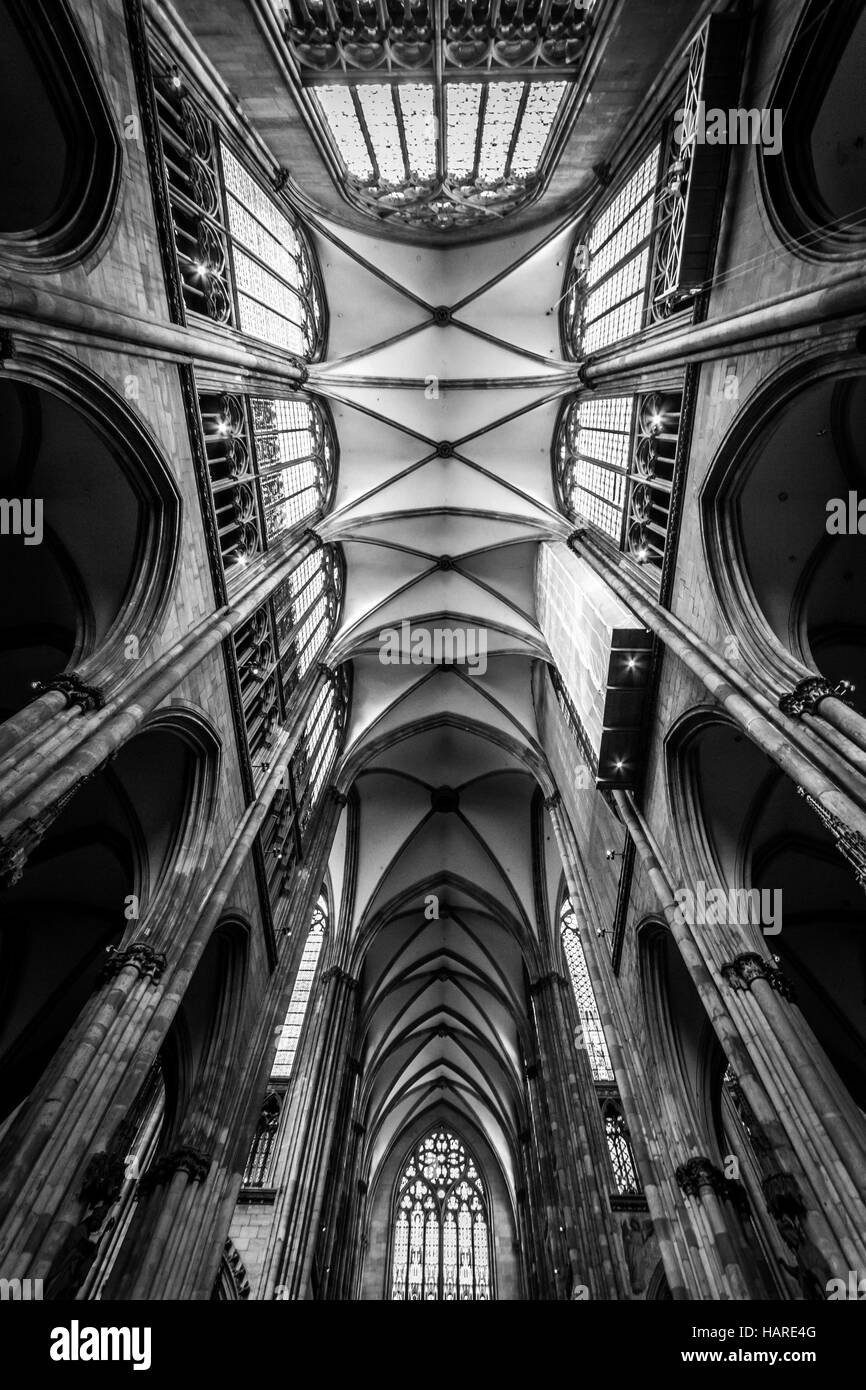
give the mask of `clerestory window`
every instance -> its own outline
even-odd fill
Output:
[[[566,128],[574,80],[591,35],[594,0],[527,0],[517,5],[496,0],[302,0],[289,0],[285,36],[306,88],[313,125],[327,133],[339,163],[346,197],[371,214],[437,230],[469,226],[517,209],[536,193],[558,152],[558,133]]]

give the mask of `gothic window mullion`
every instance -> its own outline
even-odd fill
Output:
[[[511,175],[511,168],[523,122],[531,89],[529,83],[524,83],[519,101],[513,129],[511,135],[503,173],[504,178],[508,179]]]
[[[375,151],[370,135],[366,119],[356,87],[352,85],[349,89],[351,100],[367,151],[372,169],[372,182],[379,183],[381,176],[379,166]]]
[[[406,138],[399,84],[391,84],[390,89],[396,127],[400,144],[400,149],[404,167],[404,175],[407,182],[411,179],[410,158]]]
[[[486,118],[489,94],[489,85],[485,83],[482,87],[477,122],[477,131],[471,179],[473,183],[477,183],[479,176],[479,168],[483,146],[484,129]]]

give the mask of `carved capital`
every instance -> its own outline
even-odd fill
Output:
[[[105,700],[100,690],[83,682],[75,672],[60,674],[48,680],[32,682],[31,687],[37,696],[56,691],[64,696],[66,709],[79,706],[85,714],[103,708]]]
[[[555,791],[550,797],[545,798],[544,803],[545,809],[552,811],[558,809],[561,803],[561,797],[559,792]]]
[[[322,974],[322,984],[328,984],[333,981],[345,986],[349,989],[353,989],[357,987],[358,982],[351,974],[341,967],[337,966],[332,966]]]
[[[551,971],[537,979],[529,984],[530,994],[534,996],[543,992],[555,984],[563,987],[567,983],[563,975],[556,971]]]
[[[778,707],[785,714],[798,720],[804,713],[816,714],[822,701],[827,698],[835,698],[850,706],[852,702],[850,697],[856,688],[850,682],[843,680],[834,685],[822,677],[808,677],[799,681],[791,692],[779,698]]]
[[[156,1160],[148,1169],[140,1180],[139,1188],[144,1194],[159,1186],[166,1186],[177,1172],[184,1171],[191,1182],[201,1182],[207,1177],[212,1161],[212,1156],[190,1146],[182,1146]]]
[[[109,959],[100,972],[98,983],[103,984],[128,966],[134,967],[140,977],[149,977],[154,984],[158,983],[166,967],[167,962],[165,954],[157,951],[146,942],[136,941],[123,951],[110,945],[107,949]]]
[[[315,545],[316,549],[322,549],[324,546],[324,542],[317,532],[311,528],[305,528],[302,534],[303,537],[312,541]]]
[[[774,990],[791,1003],[795,997],[790,983],[781,971],[770,961],[756,953],[743,953],[733,960],[722,965],[720,972],[723,978],[732,989],[745,991],[750,989],[756,980],[765,979]]]
[[[332,801],[337,807],[341,808],[346,806],[348,802],[348,796],[339,790],[335,785],[331,785],[328,790]]]
[[[761,1184],[770,1214],[776,1221],[787,1220],[799,1224],[807,1212],[806,1205],[796,1179],[791,1174],[779,1171],[764,1178]]]

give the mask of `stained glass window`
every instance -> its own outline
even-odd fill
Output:
[[[653,391],[641,396],[579,397],[568,403],[559,418],[553,446],[553,460],[557,499],[564,514],[589,521],[641,566],[646,576],[659,584],[666,552],[676,468],[681,457],[680,438],[683,400],[682,391]]]
[[[231,237],[240,329],[299,355],[310,354],[320,335],[321,307],[316,294],[312,293],[312,273],[309,255],[295,226],[245,169],[224,143],[220,145],[226,197],[228,228]]]
[[[617,1194],[621,1196],[630,1196],[639,1195],[642,1191],[624,1117],[618,1100],[608,1100],[603,1107],[603,1120]]]
[[[486,84],[454,80],[443,83],[444,121],[436,118],[434,83],[428,82],[316,86],[312,90],[355,191],[371,200],[382,214],[397,214],[405,220],[443,227],[485,218],[487,209],[508,210],[523,200],[535,179],[568,85],[565,81],[508,81]]]
[[[467,1152],[462,1142],[449,1130],[436,1129],[418,1144],[401,1175],[395,1203],[390,1291],[391,1301],[492,1301],[492,1289],[489,1224],[485,1188],[473,1158]]]
[[[323,942],[327,918],[327,901],[322,895],[314,912],[293,987],[292,995],[278,1044],[272,1070],[273,1078],[288,1078],[291,1073],[309,1001]]]
[[[656,144],[613,199],[582,235],[574,253],[574,269],[566,306],[565,325],[569,346],[576,358],[588,355],[639,331],[645,320],[651,244],[659,184],[661,144]]]
[[[560,916],[560,924],[563,948],[568,966],[583,1031],[583,1035],[593,1078],[597,1082],[614,1080],[614,1076],[598,1008],[589,975],[573,908],[567,896],[563,901]]]
[[[272,1090],[265,1099],[259,1119],[242,1180],[244,1187],[263,1187],[269,1174],[270,1159],[279,1123],[281,1106],[279,1097]]]

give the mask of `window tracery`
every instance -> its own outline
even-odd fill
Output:
[[[515,210],[535,194],[555,151],[557,130],[565,114],[576,68],[592,37],[592,0],[376,0],[289,0],[285,37],[311,98],[314,123],[326,129],[342,166],[345,194],[366,212],[434,230],[470,226]]]
[[[456,1135],[445,1129],[436,1129],[418,1144],[399,1178],[393,1217],[393,1241],[390,1292],[391,1301],[490,1301],[492,1297],[490,1234],[485,1188],[475,1162]]]
[[[327,898],[322,894],[313,913],[304,948],[295,978],[291,998],[278,1043],[272,1069],[272,1078],[288,1079],[291,1074],[303,1026],[306,1016],[327,927]]]

